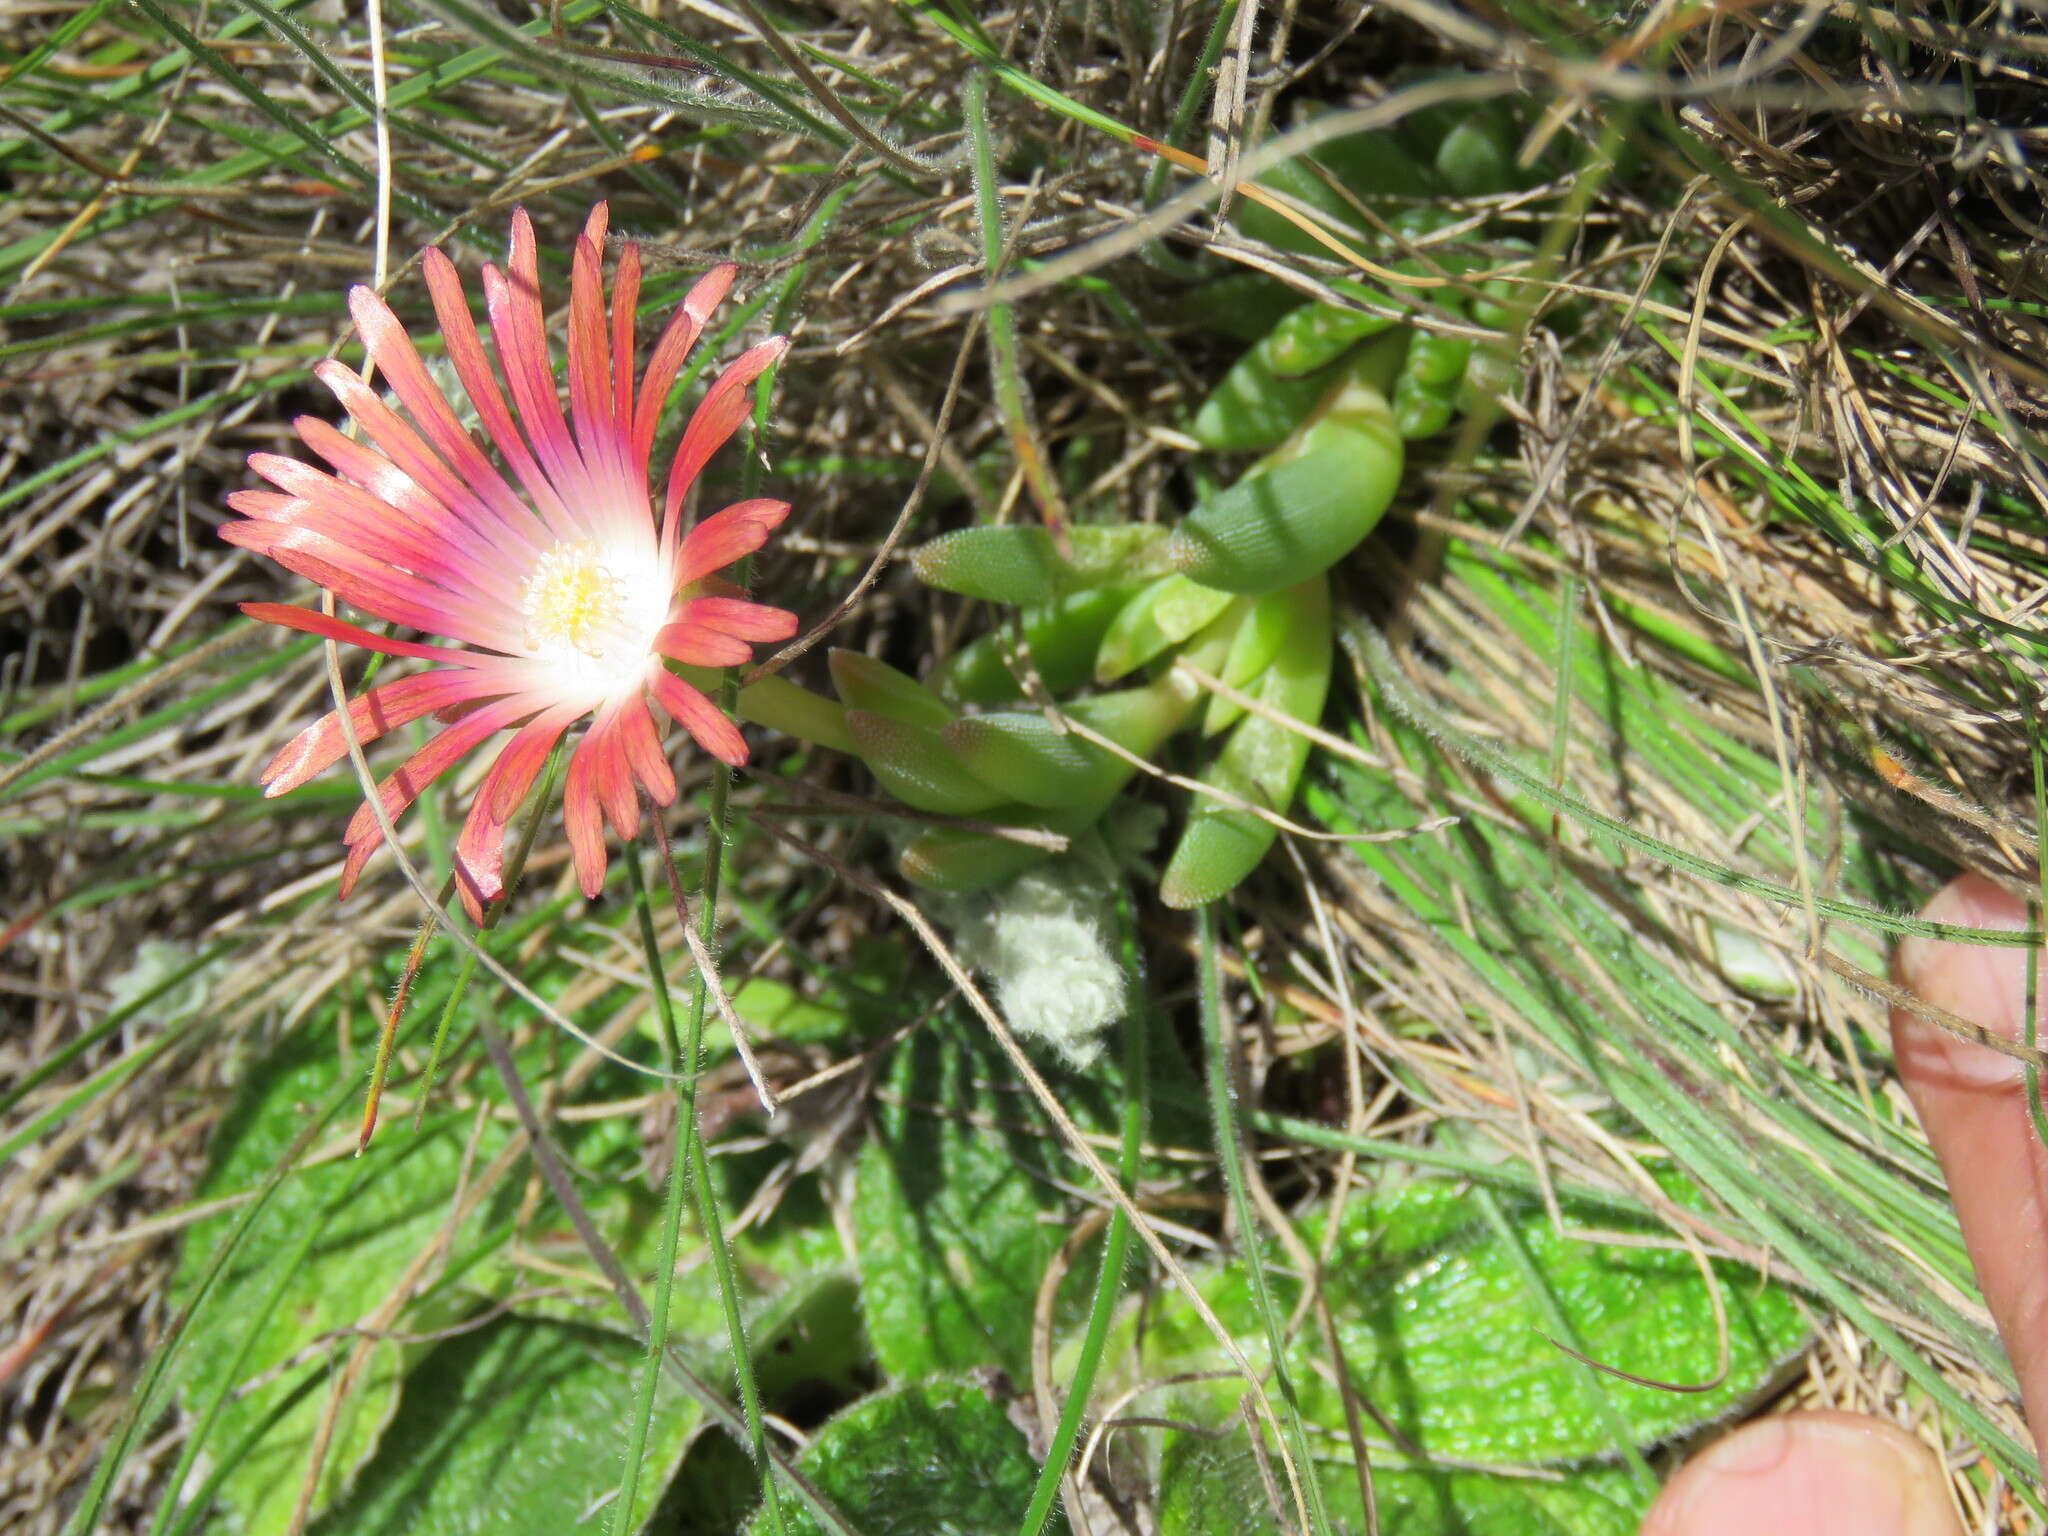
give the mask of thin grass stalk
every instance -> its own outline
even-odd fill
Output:
[[[1120,1295],[1122,1277],[1129,1258],[1132,1233],[1129,1219],[1120,1204],[1111,1211],[1083,1342],[1030,1504],[1016,1536],[1040,1536],[1052,1513],[1063,1479],[1067,1476]],[[1149,1111],[1149,1034],[1152,1023],[1130,893],[1125,889],[1118,900],[1120,958],[1124,972],[1126,1005],[1122,1087],[1124,1099],[1118,1178],[1126,1192],[1135,1196],[1139,1185],[1142,1152]]]
[[[1014,308],[1005,301],[988,305],[986,327],[994,396],[1013,450],[1045,525],[1063,549],[1067,545],[1065,500],[1046,462],[1032,422],[1031,407],[1019,353]],[[981,236],[984,282],[992,287],[999,279],[1008,257],[998,175],[987,119],[987,71],[978,67],[969,73],[964,92],[964,110],[971,140],[973,180]]]
[[[1198,908],[1200,1007],[1207,1060],[1208,1104],[1220,1169],[1229,1197],[1248,1286],[1266,1336],[1271,1370],[1282,1400],[1288,1448],[1298,1470],[1295,1491],[1310,1536],[1322,1536],[1335,1530],[1326,1508],[1320,1476],[1310,1449],[1291,1372],[1287,1364],[1284,1333],[1267,1278],[1260,1224],[1246,1185],[1246,1151],[1240,1120],[1231,1024],[1222,1003],[1220,958],[1216,932],[1216,904],[1212,902]]]
[[[678,1078],[676,1131],[664,1199],[653,1304],[649,1318],[646,1361],[636,1380],[633,1404],[629,1414],[621,1484],[610,1527],[619,1536],[627,1536],[633,1529],[638,1480],[669,1331],[674,1279],[689,1160],[685,1127],[693,1123],[695,1074]],[[677,1073],[684,1058],[640,858],[628,859],[635,910],[660,1030],[664,1068]],[[656,857],[666,857],[666,851],[657,842]],[[654,806],[652,813],[659,818],[663,809]],[[696,1009],[700,1031],[702,1009]]]
[[[413,1128],[419,1129],[442,1062],[454,1017],[474,978],[480,956],[474,950],[464,952],[458,973],[438,1018],[426,1066],[420,1078]],[[566,753],[559,741],[550,753],[533,800],[535,809],[522,826],[519,841],[507,862],[503,885],[504,892],[495,911],[486,915],[493,925],[505,910],[537,835],[543,809],[550,804]]]

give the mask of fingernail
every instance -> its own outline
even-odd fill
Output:
[[[1897,948],[1893,968],[1899,983],[1921,999],[2006,1038],[2021,1039],[2026,1009],[2026,957],[2023,948],[1962,944],[1911,934]],[[1920,1057],[1913,1065],[1918,1076],[1939,1073],[1953,1083],[1994,1085],[2014,1081],[2023,1069],[2016,1059],[1957,1037],[1937,1025],[1898,1010],[1905,1025],[1902,1049]],[[2017,931],[2027,927],[2026,905],[2018,898],[1972,873],[1953,880],[1930,900],[1920,915],[1926,920],[1952,925]]]
[[[1689,1462],[1666,1488],[1643,1528],[1643,1536],[1840,1536],[1960,1536],[1937,1462],[1925,1446],[1894,1425],[1858,1414],[1802,1413],[1760,1419],[1729,1434]]]

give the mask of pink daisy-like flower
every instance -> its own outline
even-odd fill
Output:
[[[601,263],[608,208],[597,204],[574,248],[567,342],[569,412],[565,419],[547,346],[533,227],[523,209],[513,214],[507,271],[482,269],[491,343],[511,397],[509,408],[450,260],[430,246],[421,261],[449,359],[473,410],[524,496],[464,428],[392,310],[368,287],[352,288],[348,302],[370,357],[406,412],[402,417],[356,371],[330,360],[315,370],[369,441],[361,444],[312,416],[294,423],[302,440],[332,471],[271,453],[252,454],[249,466],[277,490],[241,490],[228,503],[247,519],[225,525],[221,536],[310,579],[361,611],[465,647],[391,640],[319,612],[266,602],[242,605],[251,617],[435,666],[371,689],[348,704],[355,733],[364,744],[432,712],[446,727],[379,785],[383,808],[394,820],[439,776],[501,730],[513,729],[479,786],[454,852],[458,889],[472,918],[502,892],[503,833],[555,744],[578,719],[591,719],[566,772],[563,819],[584,893],[601,891],[607,864],[603,825],[630,839],[640,826],[636,786],[665,807],[678,791],[649,699],[717,759],[738,766],[748,754],[737,726],[665,661],[721,668],[750,660],[752,643],[789,639],[798,625],[793,613],[748,601],[714,574],[758,549],[791,509],[768,498],[738,502],[682,532],[680,509],[693,480],[749,412],[751,385],[786,349],[780,336],[745,351],[710,387],[681,435],[657,521],[647,475],[657,424],[683,362],[736,275],[723,265],[698,280],[658,341],[635,391],[635,324],[641,269],[637,246],[623,246],[606,317]],[[290,791],[340,760],[348,750],[337,710],[280,750],[261,777],[268,796]],[[341,894],[347,896],[383,835],[367,802],[348,825]]]

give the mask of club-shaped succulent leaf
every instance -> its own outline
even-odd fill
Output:
[[[970,774],[942,740],[938,729],[855,708],[846,712],[846,726],[863,761],[893,796],[916,809],[948,815],[978,815],[1001,803],[1005,797]]]
[[[955,711],[940,696],[900,670],[862,653],[836,648],[830,651],[828,659],[834,687],[846,707],[892,718],[905,723],[937,728],[953,720]]]
[[[1165,531],[1153,523],[1083,526],[1068,529],[1069,553],[1062,557],[1049,530],[1036,524],[970,528],[939,536],[912,553],[913,569],[926,584],[967,596],[1022,607],[1044,604],[1068,593],[1141,579],[1167,570],[1159,551]]]
[[[953,723],[941,735],[974,776],[1021,803],[1052,809],[1088,810],[1091,817],[1101,812],[1136,769],[1127,759],[1056,725],[1041,712],[1024,710],[971,715]],[[1149,759],[1187,720],[1196,700],[1177,682],[1163,680],[1150,686],[1086,698],[1065,707],[1065,715],[1138,757]]]
[[[1113,620],[1103,637],[1093,666],[1095,682],[1106,684],[1125,676],[1213,622],[1235,600],[1232,593],[1199,584],[1182,575],[1168,575],[1141,590]]]
[[[1006,626],[981,636],[955,653],[933,672],[933,685],[946,698],[954,702],[986,705],[1006,703],[1026,696],[1018,672],[1028,666],[1051,695],[1062,695],[1089,680],[1104,633],[1138,589],[1128,586],[1116,586],[1079,592],[1022,613],[1016,626]],[[1016,643],[1016,629],[1021,629],[1023,650]]]
[[[1234,728],[1203,780],[1252,805],[1283,813],[1291,802],[1307,758],[1309,740],[1287,721],[1318,722],[1329,684],[1332,650],[1327,579],[1319,575],[1287,592],[1290,623],[1275,658],[1252,693],[1270,713],[1250,713]],[[1161,879],[1160,896],[1168,906],[1187,909],[1230,891],[1258,864],[1277,834],[1271,821],[1204,795],[1191,810],[1188,825]]]
[[[1175,526],[1166,547],[1177,571],[1204,585],[1238,593],[1259,594],[1295,584],[1321,572],[1358,544],[1379,520],[1397,488],[1404,460],[1401,440],[1387,399],[1363,380],[1347,377],[1315,420],[1257,470],[1208,499]]]
[[[1240,690],[1249,688],[1273,662],[1288,635],[1291,624],[1289,592],[1285,589],[1252,600],[1235,632],[1220,675],[1224,682]],[[1201,732],[1206,736],[1215,735],[1242,717],[1245,708],[1217,693],[1211,696],[1203,713]]]

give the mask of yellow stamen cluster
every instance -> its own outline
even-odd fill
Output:
[[[541,651],[572,650],[590,658],[603,657],[607,640],[623,615],[627,596],[620,580],[605,565],[594,548],[586,544],[559,544],[545,553],[528,578],[520,596],[528,644]]]

